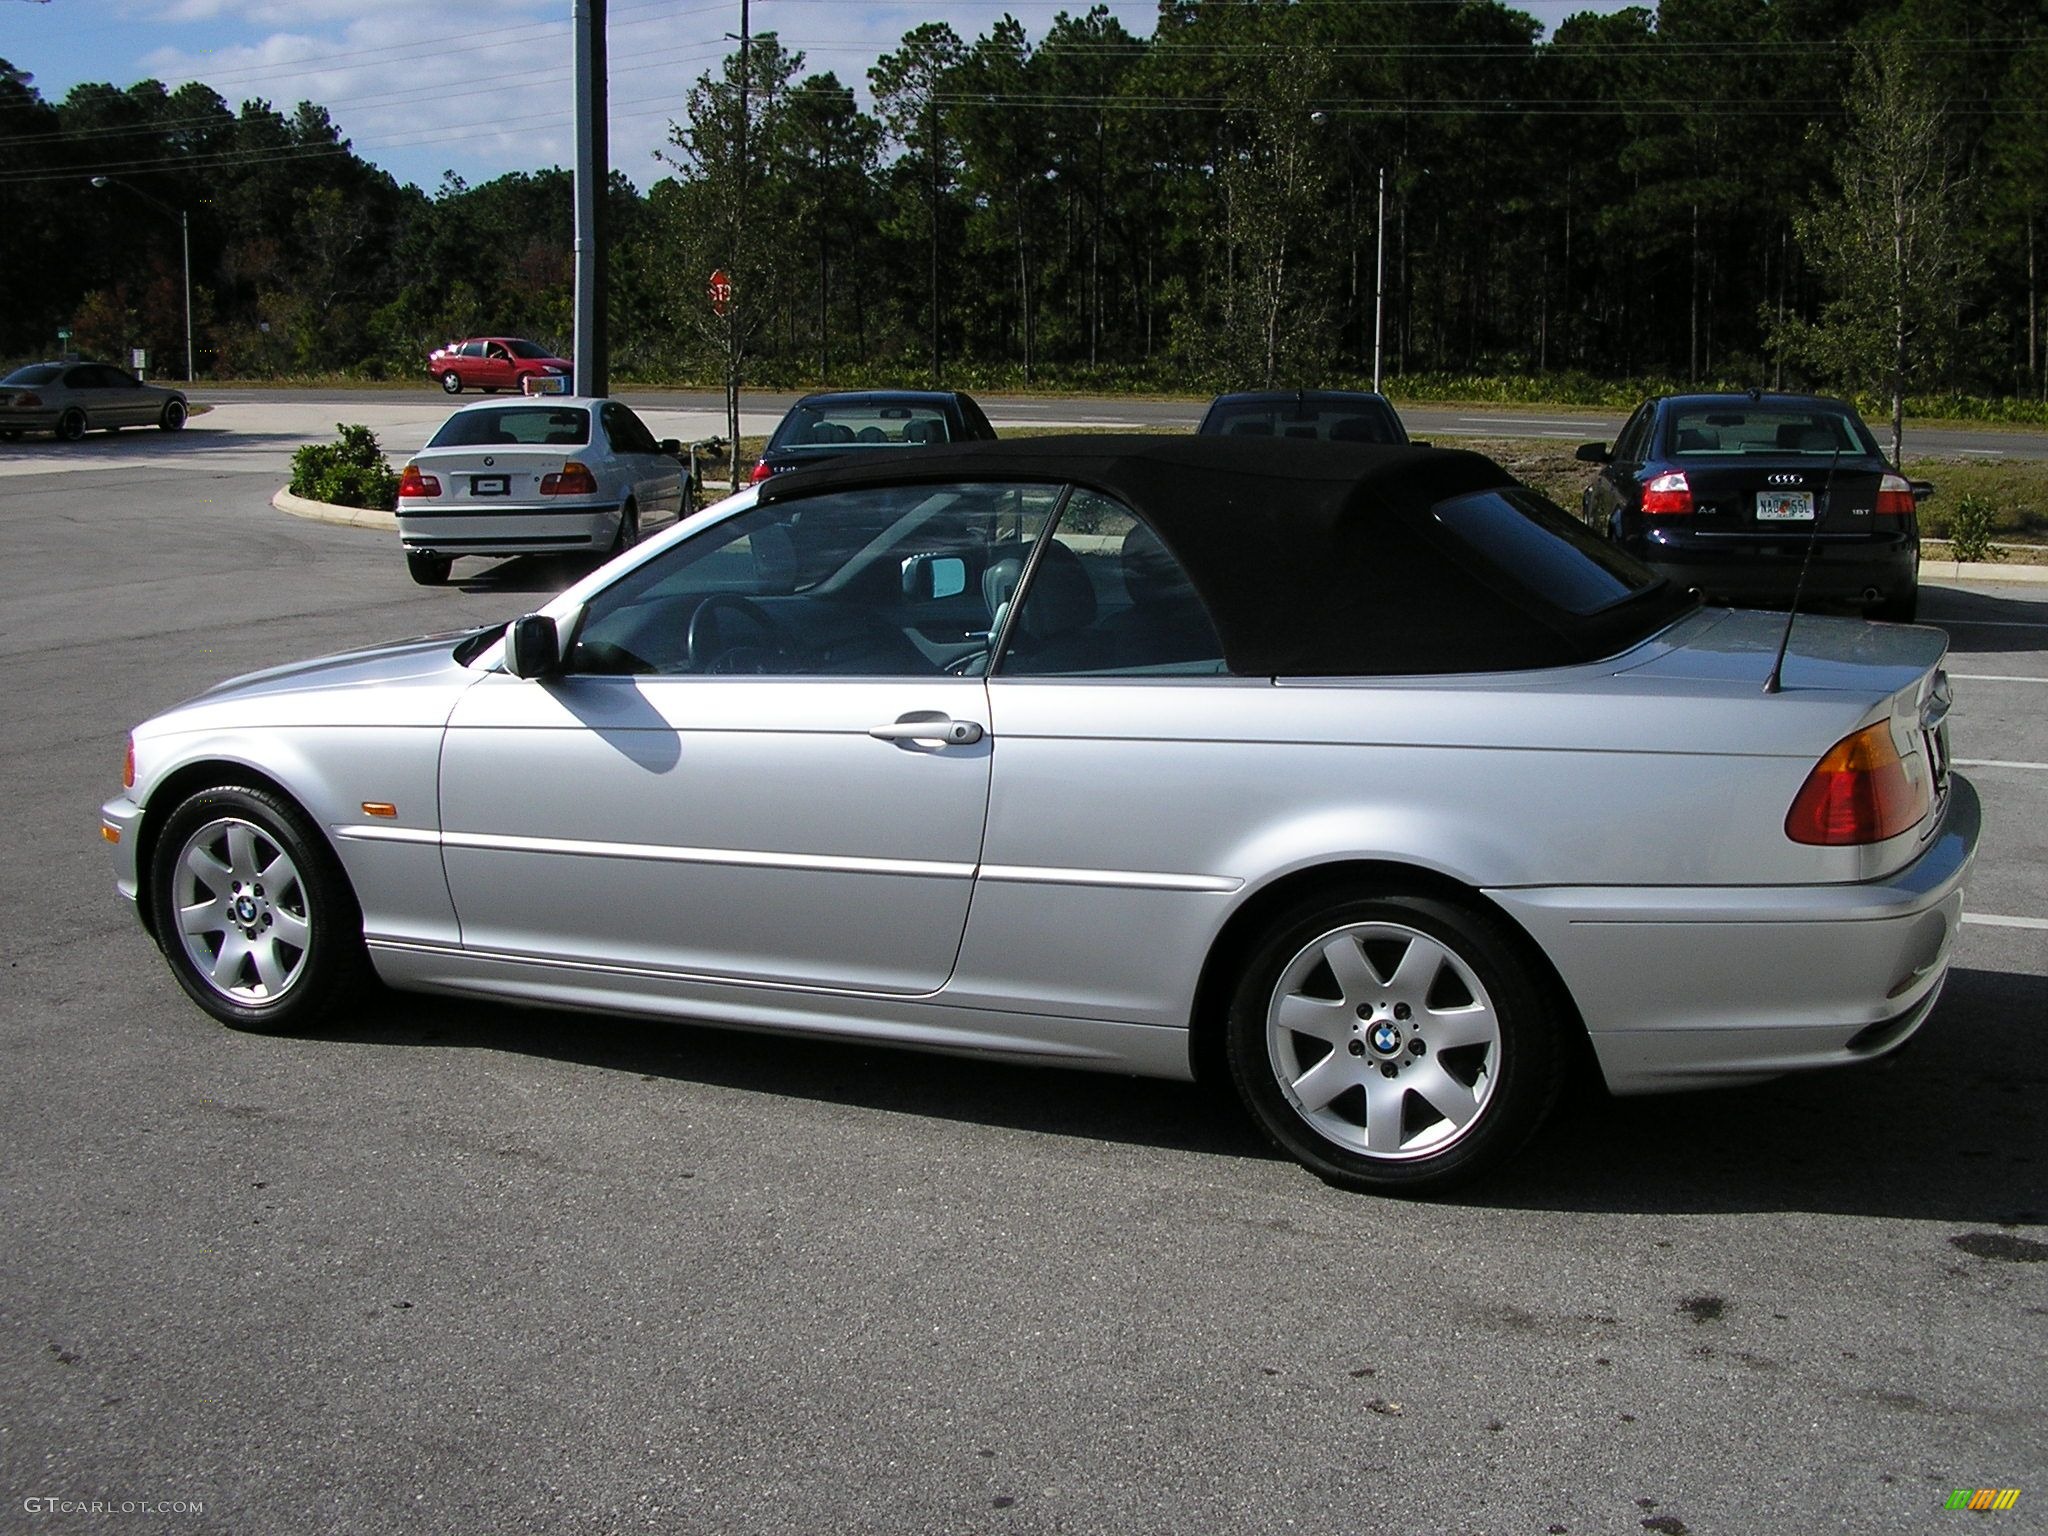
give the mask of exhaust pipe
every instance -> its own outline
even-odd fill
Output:
[[[1861,599],[1866,605],[1877,602],[1881,595],[1878,589],[1873,586],[1865,588]]]

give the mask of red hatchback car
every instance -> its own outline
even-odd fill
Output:
[[[428,371],[451,396],[468,387],[490,392],[499,390],[520,391],[530,376],[570,378],[573,365],[533,341],[508,337],[483,337],[454,342],[433,351],[428,358]]]

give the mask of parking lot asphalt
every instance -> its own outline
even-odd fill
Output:
[[[1932,586],[1924,610],[1952,636],[1954,752],[1983,793],[1988,827],[1948,993],[1910,1051],[1880,1065],[1742,1090],[1620,1102],[1583,1094],[1509,1175],[1457,1201],[1420,1205],[1334,1192],[1270,1152],[1232,1109],[1191,1088],[432,999],[390,999],[315,1036],[275,1039],[222,1031],[187,1003],[113,888],[96,827],[131,723],[228,674],[382,638],[509,617],[557,589],[576,567],[516,560],[417,589],[388,536],[283,518],[268,507],[286,447],[203,417],[188,432],[0,452],[0,651],[6,662],[5,996],[0,996],[0,1529],[267,1532],[1601,1532],[1952,1531],[1954,1488],[2021,1488],[1985,1528],[2036,1529],[2048,1486],[2048,1120],[2048,588]],[[41,1501],[202,1505],[148,1513],[47,1512]]]

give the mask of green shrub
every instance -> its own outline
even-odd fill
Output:
[[[294,453],[289,490],[295,495],[335,505],[390,511],[395,510],[399,481],[372,432],[367,426],[337,423],[338,441],[331,444],[306,444]]]
[[[1991,505],[1981,497],[1965,494],[1950,514],[1948,532],[1952,557],[1959,562],[2001,561],[2007,552],[1991,540],[1994,515]]]

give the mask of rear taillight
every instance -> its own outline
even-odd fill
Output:
[[[40,396],[33,393],[21,393],[14,396],[13,403],[16,408],[39,408],[43,403]]]
[[[1917,826],[1932,804],[1932,789],[1925,772],[1913,773],[1897,749],[1888,720],[1859,730],[1836,744],[1811,771],[1786,816],[1786,835],[1797,843],[1825,846],[1863,845],[1885,841]]]
[[[402,472],[398,493],[401,498],[429,498],[438,497],[442,494],[439,478],[422,473],[416,465],[408,464]]]
[[[769,478],[773,472],[769,465],[764,461],[756,463],[749,477],[750,483],[757,484]]]
[[[1881,479],[1873,512],[1880,516],[1910,516],[1915,513],[1916,505],[1910,482],[1900,475],[1887,472]]]
[[[551,473],[543,477],[539,492],[544,495],[595,495],[599,491],[596,478],[589,468],[577,461],[567,461],[559,473]]]
[[[1685,472],[1670,472],[1656,476],[1645,485],[1642,498],[1642,510],[1645,514],[1658,515],[1691,513],[1694,509],[1693,496]]]

